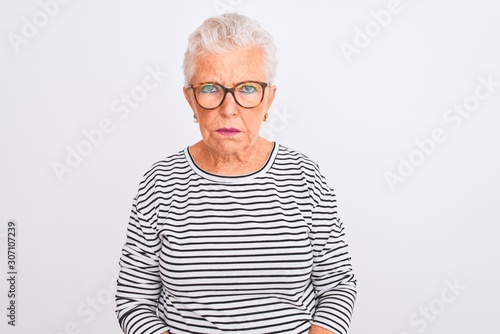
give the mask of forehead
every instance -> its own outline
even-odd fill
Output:
[[[264,59],[263,50],[256,48],[235,50],[220,54],[207,54],[197,57],[195,61],[195,70],[190,83],[211,82],[217,82],[226,86],[232,86],[237,83],[248,80],[266,81],[264,70]]]

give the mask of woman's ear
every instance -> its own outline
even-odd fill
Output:
[[[269,110],[272,104],[275,97],[276,89],[277,89],[275,85],[272,85],[266,89],[265,96],[265,101],[266,105],[264,109],[264,110],[266,114]]]
[[[188,103],[194,111],[193,99],[193,95],[191,93],[191,89],[188,87],[183,87],[183,92],[186,99]]]
[[[269,105],[271,105],[275,97],[277,87],[275,86],[277,85],[272,85],[269,90],[270,91],[269,98]]]

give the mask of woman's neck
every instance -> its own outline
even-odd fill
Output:
[[[254,144],[241,151],[233,152],[223,152],[208,146],[202,140],[189,148],[190,153],[197,166],[209,173],[221,175],[241,175],[248,174],[260,169],[266,162],[274,146],[275,145],[271,142],[261,137]]]

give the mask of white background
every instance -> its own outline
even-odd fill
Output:
[[[450,1],[411,0],[389,1],[253,1],[243,0],[139,1],[123,0],[93,1],[32,0],[0,2],[0,259],[6,276],[7,246],[6,234],[9,218],[17,221],[17,327],[7,326],[7,279],[0,279],[1,333],[71,334],[76,333],[121,333],[114,312],[115,275],[133,198],[142,174],[156,161],[198,141],[200,136],[182,92],[182,59],[189,34],[206,18],[232,9],[258,20],[274,36],[279,52],[276,99],[262,135],[306,154],[318,163],[339,198],[339,213],[346,226],[360,290],[350,333],[414,334],[419,333],[499,333],[500,289],[499,241],[500,157],[500,39],[500,1],[476,0]],[[121,94],[139,94],[149,69],[163,72],[156,87],[125,116]],[[84,132],[93,132],[103,120],[111,127],[89,147]],[[465,102],[472,110],[465,119],[446,111]],[[79,149],[86,154],[70,168],[66,161],[69,150]],[[389,6],[395,13],[381,25],[374,18]],[[398,174],[398,167],[404,175],[391,186],[385,176]],[[441,143],[428,143],[434,130],[441,131]],[[56,4],[50,17],[41,7],[48,3]],[[488,89],[481,85],[480,77],[497,83]],[[349,56],[341,51],[348,44],[358,50]],[[53,170],[56,164],[68,166],[61,175]],[[427,143],[424,153],[415,141]],[[473,97],[478,88],[483,100]]]

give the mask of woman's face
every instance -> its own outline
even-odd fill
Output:
[[[263,100],[258,106],[248,109],[239,106],[231,93],[227,93],[223,103],[215,109],[209,110],[201,108],[195,100],[193,89],[184,87],[184,94],[198,120],[201,133],[204,143],[210,148],[222,154],[235,154],[243,152],[255,144],[259,136],[259,131],[261,123],[264,119],[274,98],[276,86],[265,87]],[[238,50],[222,54],[209,54],[198,57],[195,62],[195,71],[190,84],[195,85],[200,83],[213,82],[217,83],[228,88],[233,87],[239,83],[247,81],[255,81],[266,82],[263,65],[264,59],[262,50],[255,48],[250,49]],[[224,131],[229,128],[234,131]]]

